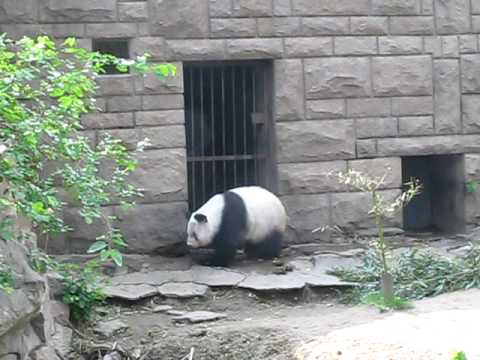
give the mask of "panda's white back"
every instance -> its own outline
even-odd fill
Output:
[[[260,241],[274,230],[285,232],[287,223],[287,217],[285,209],[282,203],[274,194],[263,188],[258,186],[249,186],[245,187],[240,187],[230,190],[242,198],[247,211],[248,230],[247,239],[253,241]]]

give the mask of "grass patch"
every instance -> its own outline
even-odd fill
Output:
[[[390,271],[394,280],[395,296],[407,300],[416,300],[454,291],[480,287],[480,248],[473,246],[464,258],[452,259],[435,254],[427,250],[410,250],[391,260],[391,267]],[[362,264],[352,269],[340,268],[334,268],[327,273],[336,276],[345,281],[358,283],[357,287],[341,294],[341,301],[348,303],[360,303],[368,294],[380,291],[380,283],[383,270],[381,259],[372,249],[362,258]]]
[[[386,302],[382,293],[380,292],[373,292],[368,294],[362,299],[362,303],[375,306],[382,311],[395,310],[403,310],[408,309],[413,307],[413,304],[409,301],[397,296],[396,295],[392,301]]]

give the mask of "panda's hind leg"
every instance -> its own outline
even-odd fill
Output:
[[[246,256],[250,258],[269,259],[277,258],[280,254],[282,249],[283,235],[280,231],[274,231],[266,237],[263,241],[256,243],[247,242],[244,249]]]

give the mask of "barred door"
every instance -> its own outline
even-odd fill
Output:
[[[260,62],[211,62],[209,63],[187,63],[184,68],[185,114],[189,203],[190,211],[194,211],[214,194],[239,186],[258,184],[268,187],[268,175],[272,163],[272,124],[270,120],[270,96],[266,93],[270,90],[271,68],[270,63]]]

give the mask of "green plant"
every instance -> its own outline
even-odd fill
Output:
[[[154,72],[160,78],[175,75],[175,67],[170,64],[151,65],[147,63],[148,55],[140,56],[133,60],[118,59],[113,56],[90,52],[77,47],[74,39],[68,39],[58,47],[49,37],[25,38],[13,43],[4,36],[0,36],[0,165],[0,182],[8,185],[6,193],[0,194],[0,208],[13,207],[32,221],[35,228],[46,234],[54,234],[71,230],[62,220],[61,212],[65,203],[59,192],[59,187],[67,190],[86,223],[90,224],[97,218],[107,225],[108,231],[89,248],[89,253],[99,253],[102,260],[112,260],[118,265],[122,264],[121,250],[127,245],[121,234],[113,225],[114,218],[103,214],[102,207],[114,200],[127,209],[141,193],[125,180],[135,169],[137,164],[133,154],[118,140],[106,135],[100,139],[94,147],[82,131],[81,116],[95,109],[96,77],[104,72],[104,67],[114,64],[120,71],[136,73]],[[12,224],[0,223],[0,233],[3,238],[8,238],[8,227]],[[110,172],[101,171],[105,164],[109,165]],[[142,151],[142,143],[137,150]]]
[[[0,291],[4,291],[8,294],[12,292],[13,292],[15,284],[13,273],[13,272],[10,267],[9,267],[4,263],[3,258],[1,253],[0,255]]]
[[[364,296],[362,300],[362,303],[370,305],[374,305],[382,311],[387,311],[392,309],[397,310],[402,310],[412,308],[412,303],[406,299],[396,296],[395,296],[390,300],[386,300],[382,292],[371,292]]]
[[[467,360],[466,354],[462,351],[458,352],[456,352],[453,357],[452,360]]]

